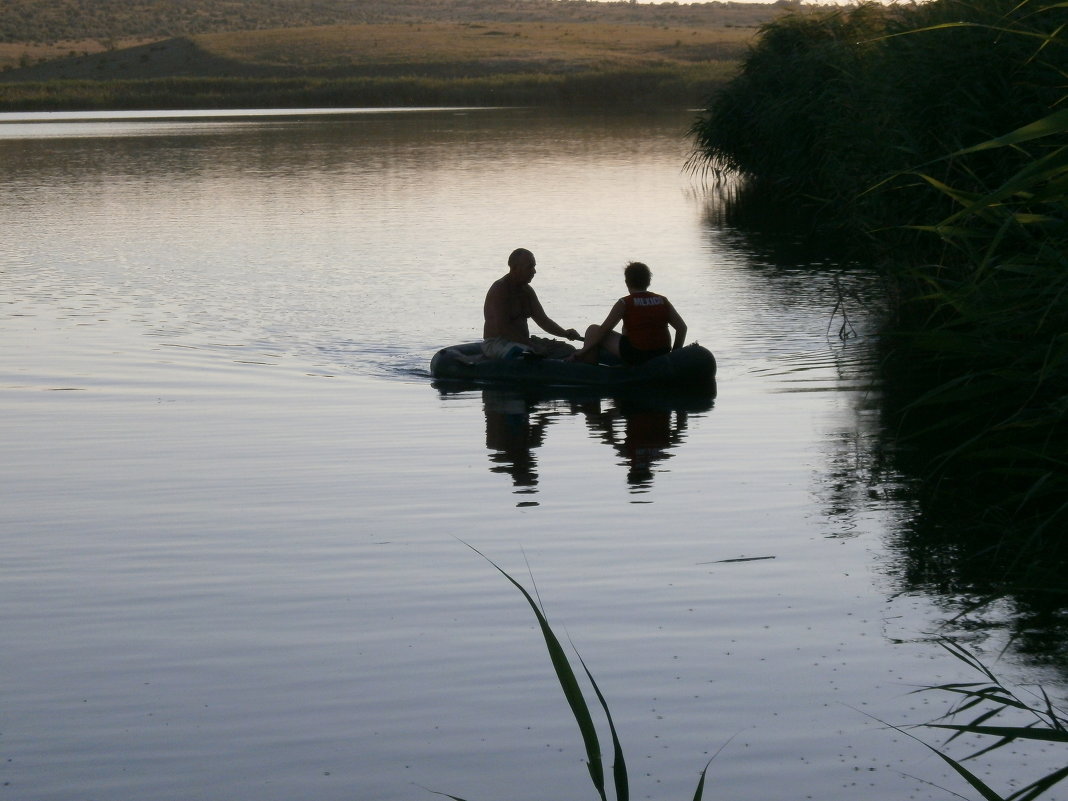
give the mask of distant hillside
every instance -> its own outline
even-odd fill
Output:
[[[0,5],[0,43],[42,45],[93,40],[108,43],[136,40],[156,40],[198,34],[313,26],[399,22],[586,22],[664,24],[692,26],[757,26],[773,14],[774,4],[724,2],[643,4],[624,2],[587,2],[583,0],[4,0]]]
[[[231,107],[521,103],[687,105],[698,103],[730,79],[760,27],[784,11],[801,7],[798,2],[657,4],[576,0],[0,0],[0,110]]]
[[[197,35],[170,39],[111,51],[65,57],[0,73],[0,82],[23,81],[144,79],[179,77],[226,77],[257,78],[391,76],[458,78],[525,73],[564,73],[590,69],[633,69],[739,61],[754,34],[753,30],[569,23],[509,23],[496,25],[444,23],[391,23],[374,25],[346,25]]]

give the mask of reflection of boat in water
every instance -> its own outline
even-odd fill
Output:
[[[484,389],[482,393],[483,405],[486,422],[486,445],[491,454],[491,472],[507,473],[512,476],[513,483],[519,492],[534,492],[538,483],[537,462],[534,451],[543,444],[546,430],[553,415],[546,409],[539,410],[536,404],[517,393]]]
[[[627,468],[627,481],[635,491],[647,489],[651,485],[654,474],[654,466],[659,462],[672,457],[671,450],[681,443],[687,424],[687,413],[684,408],[675,408],[662,404],[649,404],[623,399],[608,410],[586,415],[590,426],[601,434],[603,441],[612,445],[618,454],[622,457]],[[616,421],[622,421],[622,431],[617,429]]]
[[[608,392],[589,387],[526,386],[522,387],[488,386],[473,381],[434,381],[435,388],[443,395],[470,392],[480,392],[486,421],[485,434],[491,472],[510,474],[515,493],[532,496],[538,492],[539,474],[537,453],[544,444],[548,429],[554,423],[570,417],[585,418],[587,429],[592,438],[611,447],[622,460],[632,492],[648,492],[658,464],[672,457],[672,451],[682,445],[690,414],[702,414],[714,407],[715,385],[700,391],[668,390],[628,385]],[[531,498],[518,505],[531,506],[538,503]]]
[[[706,391],[715,386],[716,360],[710,351],[695,343],[635,367],[601,364],[590,364],[553,359],[488,359],[483,356],[480,343],[474,342],[448,347],[438,351],[432,358],[430,372],[434,378],[523,386],[587,386],[609,390],[628,387],[671,388]]]

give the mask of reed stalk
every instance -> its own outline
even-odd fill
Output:
[[[1068,744],[1068,716],[1052,702],[1047,693],[1041,688],[1029,698],[1009,688],[970,651],[958,643],[948,639],[939,642],[947,652],[981,674],[982,680],[975,682],[957,682],[923,688],[917,692],[937,691],[958,696],[958,701],[943,718],[923,726],[953,733],[940,748],[919,740],[957,773],[986,801],[1032,801],[1045,794],[1068,777],[1068,765],[1049,772],[1008,795],[1001,795],[966,767],[965,762],[1004,748],[1023,747],[1028,743]],[[965,735],[992,738],[993,742],[958,760],[947,754],[947,745]],[[944,722],[956,719],[967,713],[974,716],[964,723]],[[1011,715],[1015,716],[1011,724],[994,725]],[[893,727],[914,739],[919,739],[898,727]]]
[[[586,753],[588,771],[595,790],[601,801],[608,801],[608,790],[611,786],[615,801],[630,801],[629,777],[622,748],[609,706],[587,665],[576,651],[576,656],[590,684],[606,721],[613,747],[612,784],[607,783],[599,736],[593,717],[575,671],[559,639],[550,625],[543,609],[527,589],[498,565],[471,545],[463,543],[489,563],[519,591],[530,607],[538,623],[553,669],[579,729]],[[707,771],[715,754],[701,771],[692,801],[702,801]],[[435,793],[459,801],[466,801],[461,797],[444,793]]]

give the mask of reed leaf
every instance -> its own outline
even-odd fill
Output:
[[[587,756],[587,766],[591,779],[602,801],[607,801],[605,779],[599,740],[594,723],[576,676],[559,641],[538,605],[525,588],[491,559],[471,545],[464,543],[499,571],[525,598],[533,611],[540,627],[551,661],[562,690],[580,730]]]
[[[958,761],[901,727],[880,720],[879,722],[919,743],[939,757],[975,789],[979,792],[986,801],[1010,801],[1010,798],[1004,798],[977,777]]]
[[[1059,742],[1068,743],[1068,733],[1054,729],[1048,730],[1038,730],[1032,727],[985,726],[970,724],[963,725],[949,724],[930,724],[930,728],[935,728],[955,731],[961,734],[968,733],[991,736],[1003,737],[1003,744],[1007,744],[1017,739],[1033,740],[1049,742]]]
[[[432,793],[446,798],[452,799],[452,801],[466,801],[466,799],[446,793],[438,791],[430,790],[428,791]]]
[[[959,762],[930,745],[918,740],[925,746],[939,757],[981,794],[986,801],[1008,801],[972,773]]]
[[[928,179],[932,185],[939,184],[937,188],[962,204],[963,208],[939,223],[939,227],[947,226],[965,217],[998,208],[1004,203],[1014,198],[1028,201],[1028,190],[1054,179],[1063,179],[1065,171],[1068,167],[1066,160],[1067,151],[1063,148],[1047,155],[1033,160],[994,190],[985,194],[976,196]]]
[[[699,781],[692,801],[702,801],[707,771],[714,757],[714,756],[708,760],[708,761],[700,773]]]
[[[966,648],[951,640],[942,640],[939,644],[952,655],[984,675],[987,681],[970,683],[951,683],[925,688],[921,691],[947,691],[962,696],[964,701],[956,705],[945,717],[952,717],[986,704],[991,706],[966,724],[934,723],[925,724],[930,728],[953,732],[947,743],[964,734],[997,738],[995,742],[969,755],[966,759],[971,759],[1004,747],[1020,740],[1050,743],[1068,743],[1068,729],[1063,713],[1054,707],[1047,694],[1043,690],[1041,706],[1026,703],[999,681],[991,670]],[[1053,771],[1003,799],[964,768],[961,762],[953,759],[938,749],[924,743],[987,798],[991,801],[1031,801],[1068,777],[1068,766]],[[1030,724],[1023,726],[1008,726],[988,725],[988,721],[1006,710],[1027,713],[1035,718]]]
[[[1068,766],[1037,780],[1030,785],[1009,796],[1008,801],[1032,801],[1051,787],[1068,777]]]
[[[1005,27],[968,22],[948,22],[920,28],[914,28],[910,30],[881,37],[872,41],[886,40],[898,37],[954,29],[971,29],[988,31],[1007,34],[1020,35],[1038,39],[1045,42],[1050,38],[1046,35],[1041,33],[1021,30],[1017,28]]]
[[[577,678],[557,637],[551,628],[543,611],[536,600],[521,584],[483,553],[467,543],[463,543],[497,569],[526,599],[537,619],[558,680],[582,734],[587,754],[587,765],[595,788],[603,801],[607,801],[605,778],[598,739],[589,708],[581,691]],[[629,801],[629,780],[624,754],[610,708],[590,670],[576,648],[576,655],[591,685],[605,715],[612,738],[614,755],[613,772],[615,801]],[[693,801],[701,801],[705,784],[707,771],[712,761],[734,737],[732,737],[717,750],[702,769]],[[435,793],[457,801],[465,800],[443,793]]]
[[[575,650],[578,658],[592,686],[606,717],[613,743],[613,780],[617,801],[629,801],[629,779],[624,756],[621,745],[610,709],[593,676],[583,659]]]
[[[1068,131],[1068,108],[1053,113],[1041,119],[1021,127],[1002,136],[996,137],[985,142],[959,150],[946,156],[947,159],[991,149],[1020,144],[1049,136],[1063,134]]]

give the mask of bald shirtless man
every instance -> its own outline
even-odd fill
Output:
[[[523,350],[551,358],[565,358],[575,352],[575,348],[567,343],[540,337],[533,337],[529,334],[528,319],[533,319],[535,323],[548,333],[574,340],[583,339],[575,329],[565,329],[546,315],[530,283],[536,272],[536,259],[528,249],[519,248],[511,253],[508,260],[509,272],[494,282],[487,293],[484,305],[484,353],[491,358],[500,358],[510,355],[520,355],[513,350],[517,344]]]

